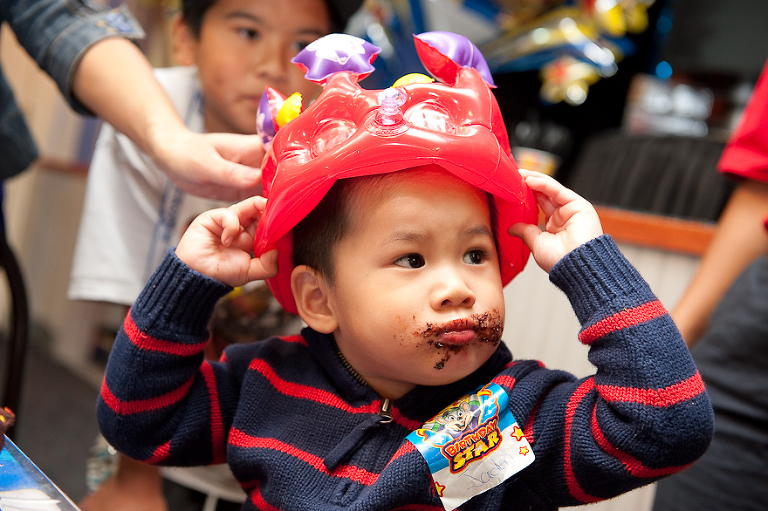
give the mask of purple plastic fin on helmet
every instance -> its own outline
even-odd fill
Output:
[[[260,136],[262,143],[266,148],[276,133],[278,128],[275,121],[277,114],[286,98],[278,91],[266,85],[265,91],[262,94],[257,112],[257,134]]]
[[[269,110],[269,101],[266,92],[262,94],[257,113],[257,133],[261,138],[262,144],[265,145],[269,144],[276,133],[276,128],[273,121],[272,116]]]
[[[487,84],[491,87],[495,86],[490,70],[484,57],[478,48],[466,37],[455,33],[442,31],[433,31],[420,34],[414,36],[416,40],[416,48],[422,62],[428,71],[441,81],[451,84],[455,83],[458,66],[465,67],[471,67],[477,70]]]
[[[349,71],[358,76],[358,81],[375,70],[372,63],[380,52],[380,48],[360,38],[345,34],[329,34],[311,43],[295,56],[291,61],[305,70],[305,78],[311,81],[322,84],[333,74],[342,71]]]

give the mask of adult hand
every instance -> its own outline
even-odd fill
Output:
[[[258,136],[218,133],[204,134],[194,133],[183,127],[173,133],[164,132],[154,138],[154,150],[151,156],[155,162],[179,188],[188,193],[208,198],[236,201],[261,194],[261,172],[259,168],[265,152]]]

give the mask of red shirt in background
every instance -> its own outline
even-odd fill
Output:
[[[768,61],[763,70],[738,126],[734,132],[719,161],[718,168],[725,173],[768,183]],[[764,222],[768,230],[768,216]]]

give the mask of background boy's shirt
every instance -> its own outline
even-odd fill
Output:
[[[608,237],[600,237],[569,254],[553,268],[549,278],[566,292],[583,327],[579,340],[591,346],[590,358],[598,368],[596,375],[580,380],[565,372],[548,370],[535,361],[513,361],[503,344],[479,370],[460,381],[446,386],[419,386],[393,403],[391,424],[379,424],[381,399],[373,389],[358,382],[337,356],[330,337],[306,329],[304,335],[228,347],[221,363],[202,361],[208,319],[217,299],[230,288],[190,269],[170,252],[137,300],[113,348],[98,406],[99,424],[107,440],[133,457],[161,464],[203,464],[226,461],[250,496],[243,509],[321,509],[333,505],[356,509],[442,509],[425,460],[405,437],[456,399],[491,380],[508,393],[511,413],[517,418],[537,457],[533,464],[503,484],[471,499],[460,509],[549,509],[609,498],[684,468],[706,450],[712,435],[712,410],[700,377],[671,318]]]
[[[207,210],[228,205],[224,202],[193,196],[181,191],[154,163],[151,159],[123,134],[116,132],[112,126],[105,124],[100,133],[90,167],[84,204],[75,250],[68,293],[69,299],[104,301],[127,305],[132,304],[169,247],[176,244],[187,225],[199,214]],[[200,87],[195,67],[156,68],[155,75],[170,98],[180,117],[192,132],[205,132]]]

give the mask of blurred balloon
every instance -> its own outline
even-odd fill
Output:
[[[475,27],[472,34],[467,33],[485,57],[490,73],[501,73],[540,70],[542,83],[541,98],[550,103],[565,102],[576,106],[585,99],[591,85],[598,80],[615,74],[622,59],[635,51],[635,46],[628,34],[639,34],[648,28],[648,9],[655,0],[429,0],[423,13],[417,0],[368,0],[365,36],[375,36],[377,44],[394,48],[376,64],[388,73],[415,71],[408,49],[403,43],[403,33],[418,23],[462,33],[470,17],[483,28]],[[458,9],[468,14],[464,17],[454,14],[452,18],[441,15],[445,11]]]
[[[601,78],[609,77],[616,73],[620,61],[635,49],[633,43],[625,36],[629,33],[640,33],[648,27],[647,9],[653,4],[653,0],[581,0],[577,1],[563,1],[534,17],[525,23],[506,27],[502,35],[481,48],[494,72],[511,71],[541,70],[542,85],[541,94],[546,101],[554,103],[565,101],[574,105],[582,104],[586,97],[589,86]]]

